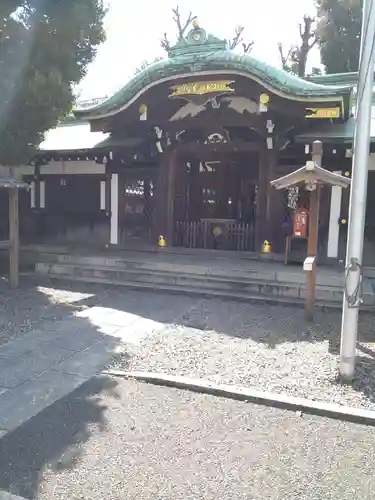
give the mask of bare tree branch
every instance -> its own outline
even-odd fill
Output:
[[[317,42],[317,37],[316,30],[314,29],[315,18],[305,15],[303,18],[303,22],[298,25],[301,42],[298,45],[292,46],[287,55],[285,55],[282,44],[280,42],[278,45],[282,66],[284,70],[294,73],[303,78],[306,74],[307,61],[310,50],[314,47]]]
[[[177,8],[172,9],[173,15],[174,13],[173,19],[177,26],[178,32],[179,37],[180,35],[182,30],[181,21],[179,10],[179,6],[175,7]]]
[[[235,35],[233,39],[229,42],[229,49],[232,50],[236,48],[239,44],[243,42],[242,34],[244,30],[244,27],[240,25],[237,25],[235,29]]]
[[[177,40],[181,40],[185,35],[185,33],[190,24],[196,19],[196,16],[193,16],[192,12],[190,12],[185,22],[181,22],[181,15],[179,10],[179,6],[175,7],[177,8],[172,9],[173,17],[173,21],[175,22],[177,30]],[[171,48],[172,45],[168,37],[167,33],[164,33],[164,35],[160,42],[162,48],[167,51]]]
[[[243,48],[244,55],[245,54],[249,54],[251,51],[254,44],[254,41],[250,42],[246,43],[248,44],[244,43],[242,44]]]
[[[176,24],[178,32],[178,40],[182,39],[184,36],[187,29],[193,20],[197,16],[193,16],[191,10],[188,17],[185,23],[183,25],[181,21],[181,16],[179,10],[179,6],[175,7],[177,8],[172,9],[173,15],[174,13],[173,19]]]
[[[316,37],[311,43],[310,45],[309,43],[309,51],[315,46],[318,40],[317,39]]]
[[[286,67],[286,57],[284,56],[283,47],[280,41],[278,44],[278,49],[280,56],[282,67],[285,71]]]
[[[254,44],[254,41],[248,42],[244,42],[242,35],[244,31],[244,27],[240,25],[237,25],[235,29],[235,34],[234,38],[229,41],[229,50],[233,50],[241,44],[242,44],[244,54],[248,54],[251,51]]]
[[[190,10],[188,17],[185,22],[182,22],[180,13],[179,6],[174,7],[172,10],[173,16],[173,20],[176,25],[177,31],[177,39],[180,40],[184,38],[186,31],[191,24],[197,19],[197,16],[194,16]],[[229,45],[230,50],[234,49],[241,44],[242,44],[244,54],[248,54],[252,49],[254,43],[253,41],[245,42],[242,36],[244,31],[244,26],[238,25],[235,29],[235,34],[234,38],[230,40]],[[166,33],[165,33],[163,38],[160,42],[162,48],[167,51],[171,48],[171,44]]]
[[[310,51],[316,43],[317,39],[316,38],[315,30],[313,30],[313,26],[316,19],[306,14],[303,19],[303,29],[301,24],[300,29],[301,44],[298,49],[298,76],[303,77],[305,76],[308,56]],[[310,44],[310,39],[312,41]]]
[[[167,34],[168,33],[164,33],[164,36],[162,40],[161,38],[160,44],[162,48],[166,51],[168,51],[170,49],[171,45],[168,39]]]
[[[289,61],[291,57],[294,50],[294,49],[295,48],[291,47],[286,55],[284,54],[284,50],[282,45],[280,42],[278,45],[278,48],[282,65],[282,67],[284,70],[288,70],[289,65]]]

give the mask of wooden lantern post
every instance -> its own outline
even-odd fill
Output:
[[[316,272],[316,264],[318,249],[319,212],[320,208],[320,193],[321,187],[320,183],[311,184],[310,199],[309,224],[308,245],[307,252],[308,262],[308,270],[305,265],[306,275],[306,318],[308,321],[312,321],[313,317],[315,302]],[[312,152],[312,159],[315,165],[322,167],[322,157],[323,151],[322,144],[319,140],[313,143]]]
[[[318,240],[320,197],[321,185],[338,186],[344,188],[350,186],[350,179],[331,172],[322,167],[322,155],[323,151],[321,142],[317,141],[313,144],[312,157],[312,161],[307,162],[305,166],[281,178],[271,181],[271,185],[277,189],[286,189],[297,186],[305,186],[310,193],[309,229],[307,255],[302,268],[306,273],[306,299],[305,303],[306,319],[312,321],[315,303],[316,270],[318,247]]]

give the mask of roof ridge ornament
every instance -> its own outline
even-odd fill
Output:
[[[228,50],[227,41],[218,38],[208,33],[201,27],[197,18],[194,18],[192,22],[193,27],[186,36],[182,38],[173,46],[168,51],[168,58],[175,58],[183,56],[190,56],[196,54],[211,52],[222,51]]]
[[[199,21],[197,17],[197,16],[193,18],[192,23],[194,29],[200,29],[200,26]]]

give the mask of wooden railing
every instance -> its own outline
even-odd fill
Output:
[[[221,221],[216,223],[212,220],[206,221],[176,221],[175,226],[174,245],[189,248],[214,248],[226,250],[247,251],[254,251],[254,230],[253,225],[245,222],[231,221]],[[220,228],[219,232],[214,230]]]

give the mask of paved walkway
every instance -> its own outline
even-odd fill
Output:
[[[208,500],[370,500],[375,498],[374,466],[375,428],[246,403],[117,379],[98,377],[85,384],[73,393],[57,402],[1,441],[0,466],[0,490],[20,497],[5,497],[5,500]]]
[[[102,307],[93,307],[80,312],[75,316],[57,323],[45,330],[33,331],[19,338],[0,346],[0,437],[13,430],[62,397],[68,394],[103,369],[116,352],[139,342],[146,335],[164,327],[163,323],[144,318],[134,314]]]
[[[374,358],[375,346],[373,338],[374,322],[369,314],[360,317],[359,355],[356,382],[353,387],[335,384],[340,323],[340,313],[317,313],[313,326],[303,321],[303,310],[196,298],[180,295],[125,291],[121,289],[78,285],[74,290],[50,289],[35,291],[36,297],[28,293],[28,300],[22,300],[24,292],[16,293],[7,305],[1,302],[2,309],[0,329],[10,323],[12,333],[22,328],[30,314],[45,319],[38,323],[30,321],[34,329],[18,338],[0,346],[0,437],[13,430],[102,370],[108,364],[115,368],[163,372],[207,379],[219,383],[239,385],[297,396],[373,409],[375,399]]]

